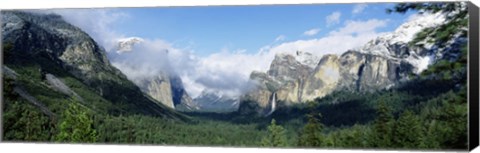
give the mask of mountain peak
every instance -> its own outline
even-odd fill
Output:
[[[125,38],[119,39],[117,41],[117,47],[116,49],[119,54],[124,52],[128,52],[132,51],[132,50],[135,45],[140,43],[144,41],[145,40],[139,37],[127,37],[129,38]]]
[[[237,110],[239,105],[239,100],[240,99],[229,96],[222,92],[218,90],[206,89],[204,89],[201,93],[200,95],[193,99],[194,103],[200,108],[196,111],[211,112],[229,112]]]
[[[395,56],[395,53],[391,53],[392,49],[387,47],[396,44],[405,44],[413,40],[416,34],[426,28],[433,27],[443,24],[446,20],[446,14],[441,12],[431,14],[433,13],[425,13],[411,16],[409,20],[401,25],[393,32],[385,34],[374,39],[370,41],[358,50],[359,52],[383,56]]]
[[[313,69],[314,68],[315,68],[320,60],[320,58],[319,57],[312,54],[312,53],[300,51],[297,50],[296,53],[295,59],[302,64],[307,66]]]

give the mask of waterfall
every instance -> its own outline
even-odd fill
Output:
[[[275,91],[272,95],[271,102],[270,100],[271,108],[270,112],[269,112],[265,115],[268,116],[272,114],[275,110],[276,106],[276,93]]]

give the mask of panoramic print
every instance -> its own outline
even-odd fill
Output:
[[[400,149],[429,150],[466,150],[468,146],[467,71],[468,11],[466,2],[444,2],[440,3],[379,3],[213,6],[72,9],[1,10],[2,82],[2,141],[13,142],[109,144],[275,148]]]

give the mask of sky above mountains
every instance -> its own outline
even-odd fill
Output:
[[[175,73],[181,77],[188,93],[193,97],[198,95],[205,89],[218,90],[229,96],[236,96],[248,89],[249,74],[253,71],[267,71],[276,53],[294,53],[298,50],[309,52],[320,57],[325,54],[340,54],[350,49],[359,47],[376,37],[395,30],[399,25],[407,21],[414,12],[410,12],[406,14],[387,14],[385,10],[393,7],[395,3],[366,3],[364,4],[331,4],[295,5],[232,6],[184,7],[132,8],[76,9],[52,10],[46,11],[60,14],[69,22],[85,31],[104,47],[108,53],[112,63],[131,79],[135,79],[139,76],[155,75],[159,68],[168,67],[168,71]],[[145,40],[133,53],[121,54],[115,52],[117,40],[130,37],[139,37]],[[163,54],[165,50],[169,50],[168,55]]]
[[[196,55],[204,56],[224,50],[235,51],[244,51],[248,53],[255,53],[267,45],[273,45],[291,41],[304,40],[326,37],[332,32],[353,22],[350,28],[359,28],[354,30],[359,30],[363,28],[377,32],[391,31],[404,21],[408,15],[385,13],[385,9],[393,7],[392,3],[369,3],[365,4],[345,4],[301,5],[273,5],[251,6],[222,6],[200,7],[174,7],[152,8],[126,8],[115,10],[124,14],[126,17],[119,20],[117,25],[112,28],[116,31],[120,31],[129,36],[136,36],[151,39],[159,38],[170,42],[176,47],[182,48],[187,47],[195,51]],[[361,23],[375,19],[379,21],[366,25]]]

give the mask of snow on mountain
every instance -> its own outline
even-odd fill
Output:
[[[434,14],[429,13],[425,13],[417,15],[412,16],[407,22],[398,27],[395,31],[376,38],[370,41],[358,50],[360,52],[384,56],[392,56],[391,49],[387,48],[395,44],[400,44],[407,43],[414,39],[415,35],[423,29],[431,27],[435,27],[442,24],[446,21],[446,14],[439,12]]]
[[[308,52],[298,51],[297,50],[295,57],[295,59],[301,63],[302,64],[308,66],[313,69],[315,68],[320,60],[320,58]]]
[[[402,42],[406,43],[410,41],[414,38],[417,33],[426,28],[431,27],[435,27],[445,23],[446,19],[446,14],[444,13],[439,12],[434,14],[429,13],[425,13],[417,15],[411,16],[410,21],[403,24],[392,33],[390,35],[386,35],[385,38],[390,40],[391,44],[395,42]]]
[[[402,44],[410,42],[414,38],[417,33],[426,28],[433,27],[440,25],[444,23],[446,19],[446,14],[439,12],[434,14],[426,13],[419,15],[415,15],[410,17],[409,21],[403,24],[399,27],[393,32],[385,34],[370,41],[359,49],[359,52],[377,55],[386,56],[392,56],[392,51],[387,47],[397,44]]]
[[[128,38],[124,38],[117,40],[118,44],[116,49],[119,54],[124,52],[128,52],[132,51],[132,50],[134,46],[135,45],[144,41],[142,38],[136,37],[130,37]]]
[[[411,16],[408,21],[400,26],[393,32],[385,34],[370,41],[367,44],[356,50],[362,53],[377,55],[389,58],[396,60],[403,60],[411,64],[416,68],[415,73],[419,73],[426,69],[435,59],[435,57],[428,54],[421,53],[422,50],[430,50],[433,46],[432,44],[428,44],[424,45],[424,49],[412,48],[408,46],[408,42],[412,41],[415,37],[417,33],[426,28],[435,27],[445,23],[447,19],[447,14],[439,12],[437,13],[424,13]]]

